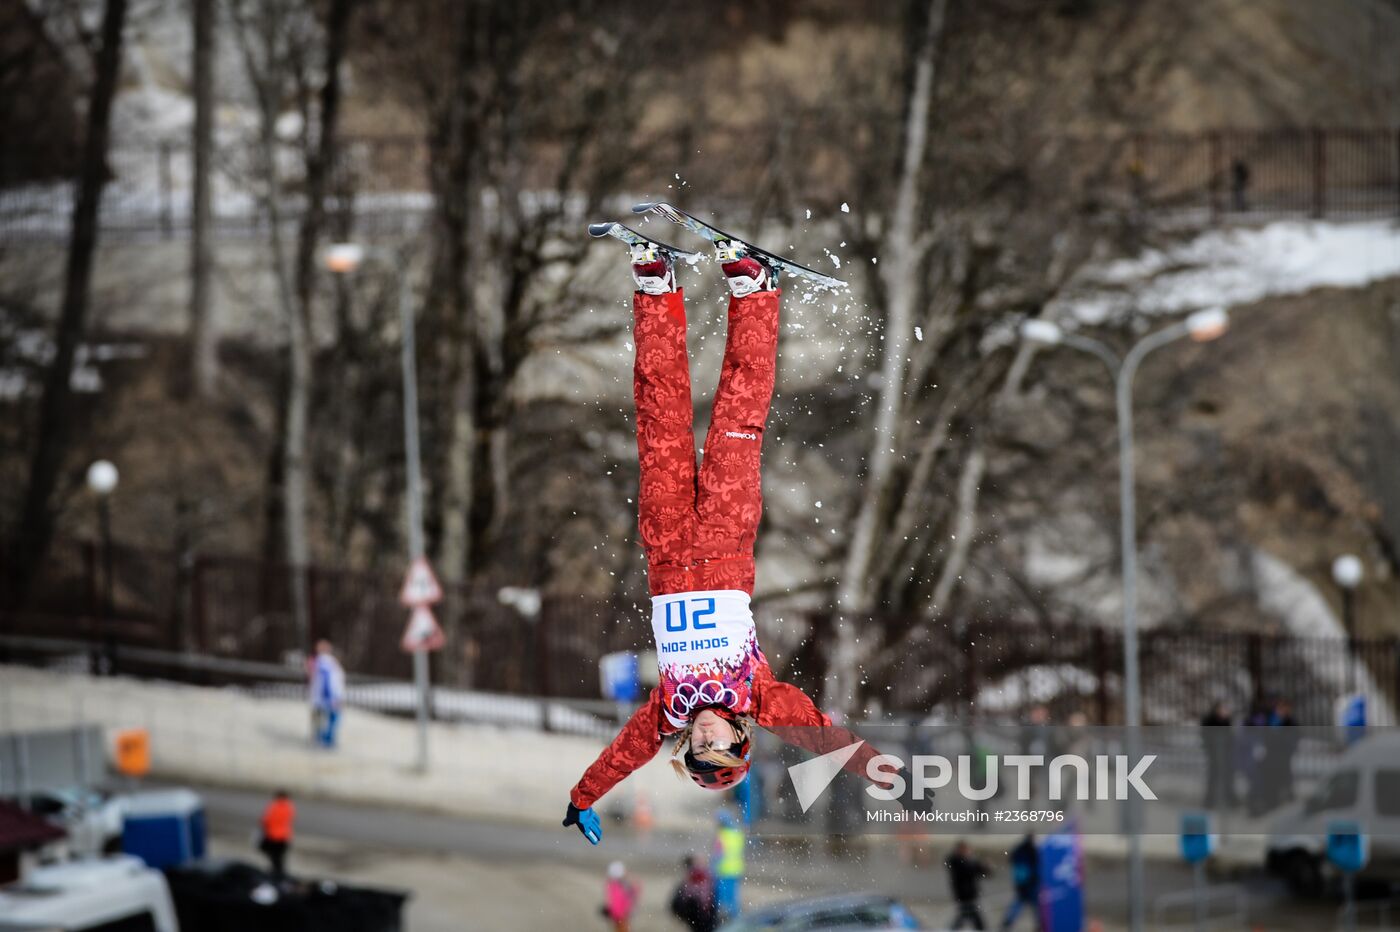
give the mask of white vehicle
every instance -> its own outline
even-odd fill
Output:
[[[164,876],[135,857],[117,855],[99,860],[80,860],[32,869],[23,881],[0,889],[0,922],[22,928],[54,929],[63,932],[179,932],[175,911]]]
[[[1306,798],[1287,805],[1274,820],[1268,841],[1267,864],[1270,872],[1283,877],[1296,894],[1315,897],[1323,892],[1330,869],[1326,857],[1326,836],[1328,824],[1338,820],[1352,820],[1360,824],[1369,836],[1370,862],[1359,876],[1362,880],[1400,881],[1400,735],[1387,734],[1366,738],[1344,752],[1328,777]]]
[[[28,806],[30,811],[65,829],[68,834],[67,844],[70,851],[77,856],[93,856],[120,851],[123,826],[123,810],[120,798],[82,787],[40,790],[29,795]]]

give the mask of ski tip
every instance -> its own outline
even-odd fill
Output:
[[[632,212],[639,214],[643,214],[648,212],[657,207],[659,202],[644,202],[633,205]]]
[[[608,236],[614,224],[613,220],[605,222],[589,223],[588,228],[589,234],[594,237],[603,237]]]

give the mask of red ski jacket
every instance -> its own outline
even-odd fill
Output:
[[[753,678],[751,715],[758,725],[772,731],[784,742],[819,754],[847,746],[861,739],[846,729],[832,725],[831,721],[801,689],[775,678],[768,663],[758,665]],[[661,689],[652,689],[648,700],[633,715],[611,743],[588,768],[569,794],[573,805],[580,809],[590,808],[613,787],[653,758],[661,748],[665,736],[675,734],[679,730],[670,724],[663,713]],[[843,768],[867,780],[867,761],[880,753],[867,742],[850,759]],[[871,780],[878,785],[888,786],[880,780]]]

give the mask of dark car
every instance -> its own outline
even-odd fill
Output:
[[[757,932],[761,930],[780,930],[784,932],[803,932],[819,929],[831,932],[842,930],[897,930],[922,928],[912,912],[894,897],[878,894],[851,894],[804,900],[756,909],[723,926],[720,932]]]

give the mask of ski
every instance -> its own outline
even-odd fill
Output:
[[[600,238],[610,236],[617,239],[633,248],[633,261],[656,258],[654,254],[648,254],[646,250],[661,250],[692,265],[704,257],[701,254],[684,250],[678,247],[649,238],[630,228],[614,221],[590,223],[587,229],[591,236]]]
[[[791,275],[805,279],[823,288],[834,289],[849,287],[845,282],[775,254],[724,231],[669,204],[662,202],[636,204],[632,209],[634,213],[641,214],[654,213],[681,226],[715,244],[720,251],[721,261],[725,261],[725,250],[733,250],[736,246],[751,254],[759,256],[771,266],[775,273]],[[731,256],[737,258],[738,252],[732,252]]]

